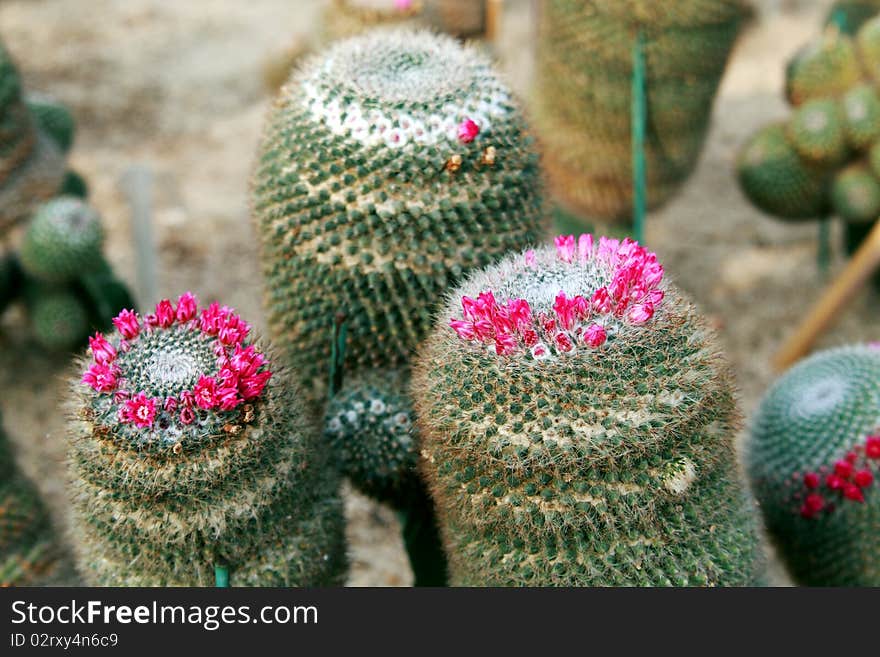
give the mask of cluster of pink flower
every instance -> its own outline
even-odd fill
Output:
[[[664,272],[655,255],[628,238],[622,241],[603,237],[595,245],[592,235],[584,234],[576,242],[573,235],[556,237],[557,257],[564,262],[582,266],[591,261],[602,263],[609,270],[611,282],[593,292],[588,298],[579,294],[569,298],[563,290],[556,296],[552,314],[542,312],[535,315],[525,299],[511,299],[502,305],[496,301],[491,291],[482,292],[476,299],[462,297],[463,319],[450,320],[450,326],[461,339],[494,345],[497,355],[507,355],[528,349],[537,360],[550,356],[549,343],[557,353],[571,353],[579,342],[591,348],[599,348],[608,338],[602,318],[609,316],[634,324],[643,324],[651,319],[664,294],[659,288]],[[530,251],[525,254],[527,267],[538,267],[534,252]]]
[[[154,313],[147,315],[142,322],[133,310],[124,310],[112,321],[122,337],[115,348],[100,332],[90,338],[89,342],[94,361],[82,377],[82,382],[100,393],[113,393],[115,403],[120,404],[119,420],[142,427],[152,427],[159,409],[176,416],[183,425],[191,424],[196,419],[196,409],[229,411],[261,395],[272,373],[263,367],[266,363],[266,358],[251,345],[242,345],[251,328],[231,308],[213,303],[199,313],[196,297],[188,292],[179,297],[176,307],[168,299],[158,302]],[[119,351],[128,352],[141,332],[168,329],[176,324],[185,325],[216,338],[214,349],[218,359],[219,372],[214,376],[202,375],[192,390],[182,391],[179,395],[165,398],[149,397],[142,391],[134,393],[119,388],[124,384],[116,359]]]
[[[816,518],[820,513],[833,511],[836,507],[835,500],[845,500],[861,503],[865,501],[864,492],[875,480],[875,476],[871,468],[872,462],[880,462],[880,435],[867,437],[864,445],[859,445],[847,453],[845,458],[834,463],[833,467],[823,466],[816,472],[806,472],[802,477],[795,475],[797,479],[801,479],[804,490],[802,495],[803,501],[800,508],[800,516],[809,519]]]

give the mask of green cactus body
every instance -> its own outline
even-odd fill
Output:
[[[124,311],[114,320],[117,330],[108,339],[99,334],[90,339],[92,361],[72,397],[78,418],[71,430],[70,464],[73,477],[74,530],[79,568],[90,582],[102,585],[213,585],[215,566],[228,567],[231,585],[254,586],[340,585],[346,572],[343,515],[337,477],[318,433],[304,415],[299,389],[247,341],[250,329],[231,309],[213,304],[199,313],[194,297],[187,292],[175,305],[165,299],[142,322],[133,311]]]
[[[858,54],[863,68],[870,78],[875,82],[880,82],[880,17],[875,17],[867,22],[861,27],[856,36],[856,43]]]
[[[23,98],[20,77],[11,56],[0,42],[0,236],[14,224],[29,216],[35,204],[52,197],[59,187],[64,173],[63,156],[54,142],[40,130]]]
[[[34,337],[40,345],[51,351],[63,352],[72,350],[85,344],[90,325],[87,309],[79,298],[70,291],[42,286],[35,286],[27,295],[29,315]]]
[[[788,65],[786,76],[786,95],[792,105],[798,106],[812,99],[840,96],[861,81],[862,71],[853,39],[835,27],[830,25],[820,39],[801,50]]]
[[[862,26],[880,11],[880,2],[876,0],[839,0],[833,4],[827,16],[826,24],[836,24],[845,34],[855,35]]]
[[[467,270],[493,262],[508,250],[523,248],[539,237],[541,216],[538,161],[511,95],[498,79],[483,55],[446,37],[417,32],[393,31],[356,37],[338,44],[303,67],[282,90],[265,129],[254,179],[253,202],[267,291],[266,303],[271,331],[289,356],[292,368],[312,398],[322,399],[328,367],[331,329],[338,312],[347,316],[346,370],[402,367],[429,329],[438,297]]]
[[[843,160],[847,153],[846,133],[844,120],[837,102],[832,99],[815,99],[806,102],[796,110],[787,125],[787,136],[795,150],[800,156],[808,161],[824,165],[833,165]]]
[[[643,36],[648,114],[645,154],[647,166],[647,199],[649,208],[658,207],[672,196],[696,165],[708,127],[713,100],[746,10],[742,3],[720,0],[676,2],[676,8],[651,9],[650,3],[624,2],[577,3],[564,0],[541,2],[538,37],[537,88],[534,97],[535,115],[544,154],[543,162],[555,196],[571,212],[586,218],[629,219],[632,208],[632,166],[631,125],[633,47],[638,33]],[[699,4],[706,11],[691,11]]]
[[[33,584],[34,580],[48,571],[55,562],[56,552],[52,539],[51,526],[47,512],[32,484],[17,470],[8,441],[0,427],[0,586],[22,585]]]
[[[827,180],[829,175],[821,168],[802,161],[786,137],[786,130],[783,124],[772,124],[758,131],[744,146],[737,159],[737,175],[741,189],[750,201],[761,210],[778,218],[796,220],[817,218],[825,212],[828,206]]]
[[[449,557],[451,582],[458,585],[743,585],[761,581],[762,567],[752,508],[737,477],[733,440],[738,421],[729,374],[711,330],[687,300],[665,280],[657,258],[630,240],[598,240],[586,236],[557,238],[557,246],[514,256],[469,278],[454,294],[414,363],[412,390],[421,443],[421,467],[433,497]]]
[[[87,199],[89,193],[88,186],[85,180],[81,175],[74,171],[68,170],[65,175],[59,191],[59,195],[64,196],[71,196],[83,199]]]
[[[75,122],[68,108],[54,99],[40,95],[30,95],[27,100],[27,105],[37,124],[55,143],[63,153],[68,153],[73,143],[75,131]]]
[[[847,167],[835,176],[831,190],[831,200],[835,213],[848,223],[873,223],[880,214],[880,182],[873,174],[868,166],[862,163],[855,163]]]
[[[102,250],[104,233],[100,217],[94,209],[80,199],[73,197],[60,197],[49,202],[39,208],[31,220],[24,238],[20,254],[22,268],[36,279],[51,283],[60,283],[69,281],[81,274],[95,269],[102,261]]]
[[[768,529],[793,577],[803,585],[880,586],[880,492],[877,481],[880,468],[880,349],[862,344],[829,350],[814,355],[795,366],[774,384],[763,400],[752,422],[748,454],[748,472]]]
[[[852,148],[858,150],[865,150],[880,137],[880,100],[875,89],[870,85],[858,85],[844,95],[841,102],[841,108],[845,125],[847,141]]]
[[[346,379],[341,390],[336,393],[328,403],[324,424],[324,434],[337,458],[338,469],[361,491],[381,501],[400,507],[407,503],[417,483],[418,442],[413,424],[414,419],[408,392],[408,376],[398,371],[381,371],[367,373]]]
[[[20,286],[20,273],[15,255],[11,252],[4,253],[0,251],[0,315],[4,311],[9,304],[15,299],[18,294]]]

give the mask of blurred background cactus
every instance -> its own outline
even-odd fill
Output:
[[[633,210],[632,88],[634,71],[633,50],[637,39],[642,38],[645,62],[647,118],[645,151],[648,209],[659,207],[679,189],[696,165],[709,125],[714,98],[734,43],[748,13],[745,3],[739,0],[681,0],[661,9],[657,3],[643,0],[595,0],[587,2],[552,0],[535,4],[539,8],[537,79],[532,101],[547,174],[555,200],[570,214],[584,221],[596,220],[607,222],[628,220]]]
[[[738,478],[733,440],[738,421],[729,374],[712,331],[687,299],[663,278],[663,270],[655,256],[634,242],[580,236],[557,237],[556,246],[516,255],[473,275],[456,290],[415,361],[412,387],[421,442],[422,467],[437,509],[450,564],[451,582],[457,585],[746,585],[761,582],[763,566],[751,505]]]
[[[127,286],[116,277],[103,255],[104,230],[98,212],[81,199],[73,196],[60,196],[38,207],[25,227],[19,251],[7,253],[3,267],[7,272],[7,291],[3,296],[8,303],[16,299],[24,302],[31,325],[32,335],[40,346],[51,351],[66,352],[84,346],[89,331],[107,329],[120,309],[134,305]]]
[[[2,421],[0,416],[0,586],[32,585],[51,572],[57,557],[57,550],[48,514],[34,487],[24,476],[15,464],[11,446],[3,432]]]
[[[859,345],[832,349],[816,354],[796,365],[771,387],[753,419],[748,450],[748,472],[769,531],[793,577],[801,584],[817,586],[880,586],[880,544],[877,539],[880,528],[880,492],[877,481],[880,471],[880,350],[877,346]]]
[[[800,50],[789,62],[786,72],[786,97],[794,109],[787,121],[762,128],[744,146],[736,160],[740,186],[747,198],[762,211],[777,218],[789,220],[824,220],[833,215],[842,220],[845,252],[851,254],[856,251],[880,215],[880,171],[873,160],[880,159],[880,17],[880,2],[839,2],[829,14],[828,23],[820,37]],[[828,240],[826,232],[820,239]]]
[[[35,118],[24,96],[20,76],[9,52],[0,41],[0,239],[16,223],[30,215],[35,205],[55,195],[61,187],[65,172],[64,154],[51,134],[45,132],[43,124]]]
[[[232,309],[215,303],[200,311],[192,294],[186,293],[174,304],[164,299],[145,318],[126,310],[113,320],[117,329],[107,338],[98,333],[90,339],[90,358],[83,362],[84,376],[74,384],[72,402],[76,416],[70,430],[75,535],[79,569],[93,585],[214,585],[217,566],[227,570],[230,584],[241,586],[317,586],[342,585],[346,572],[344,525],[338,478],[329,461],[329,451],[302,406],[300,389],[256,344],[249,327]]]

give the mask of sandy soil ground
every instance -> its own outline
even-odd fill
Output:
[[[153,216],[159,271],[155,292],[170,296],[191,288],[204,299],[222,298],[260,326],[262,317],[255,241],[248,213],[249,176],[266,108],[271,99],[262,82],[263,65],[298,40],[309,40],[320,18],[320,2],[279,0],[165,2],[161,0],[90,0],[86,3],[57,0],[1,0],[0,34],[19,62],[29,88],[52,93],[70,105],[80,125],[71,160],[92,186],[92,200],[104,215],[109,235],[107,251],[114,266],[144,296],[151,287],[138,277],[124,180],[134,166],[148,169],[154,177]],[[699,168],[674,201],[649,217],[647,239],[678,284],[691,293],[718,324],[741,389],[741,408],[747,417],[774,376],[768,361],[818,295],[824,282],[815,267],[816,227],[779,224],[752,209],[739,192],[731,171],[738,146],[758,127],[787,113],[781,94],[784,61],[815,34],[831,0],[756,0],[757,17],[738,45],[716,103],[713,126]],[[67,515],[63,483],[64,415],[60,408],[68,373],[66,360],[42,355],[17,328],[18,318],[8,315],[0,327],[0,399],[6,428],[18,446],[22,464],[49,500],[56,523],[63,529]],[[346,492],[352,562],[351,585],[408,585],[412,580],[393,513],[350,491]],[[508,0],[497,52],[514,88],[526,94],[531,73],[528,44],[531,31],[527,0]],[[865,290],[822,340],[822,346],[876,338],[877,296]],[[67,563],[52,582],[73,584],[78,580]],[[773,582],[786,583],[785,573],[775,564]],[[843,260],[836,249],[833,271]]]

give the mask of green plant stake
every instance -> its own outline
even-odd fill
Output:
[[[229,588],[229,575],[228,568],[224,566],[215,565],[215,586],[219,588]]]
[[[644,225],[646,209],[646,174],[645,143],[647,108],[646,97],[645,63],[644,50],[644,36],[640,30],[636,37],[633,47],[632,105],[631,110],[632,129],[633,191],[634,202],[633,207],[633,230],[636,241],[644,244]]]

